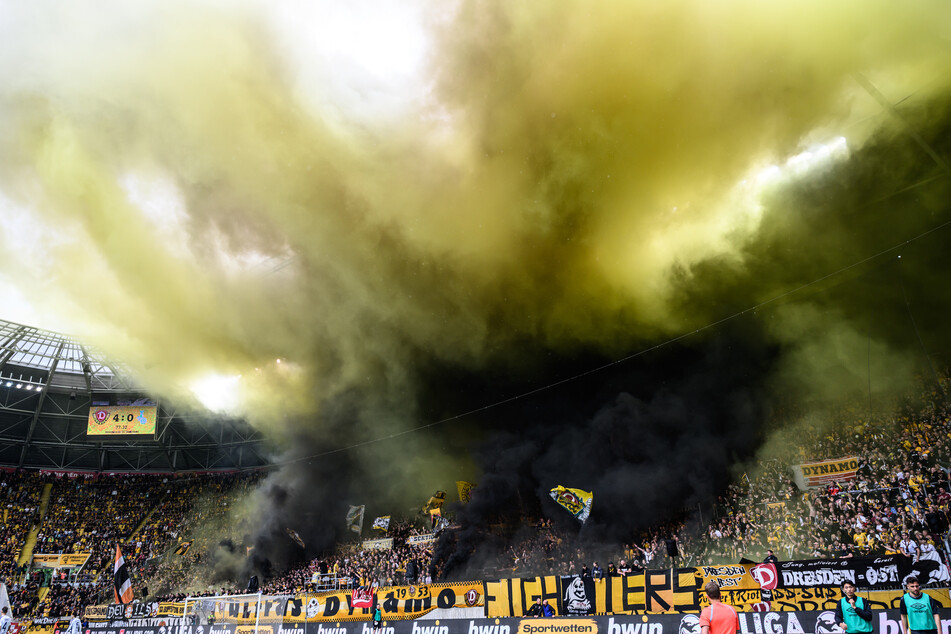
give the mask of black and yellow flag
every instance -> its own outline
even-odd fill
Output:
[[[472,491],[477,485],[473,483],[465,481],[456,481],[460,501],[465,504],[470,502]]]

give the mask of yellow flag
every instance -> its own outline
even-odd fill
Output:
[[[573,488],[568,488],[560,485],[550,490],[550,495],[553,500],[571,513],[580,521],[584,523],[589,516],[591,507],[593,500],[593,493]]]
[[[466,504],[470,501],[472,490],[478,485],[465,481],[456,481],[460,501]]]

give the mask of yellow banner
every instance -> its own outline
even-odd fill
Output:
[[[185,612],[185,602],[160,602],[158,606],[158,617],[169,616],[184,616]]]
[[[607,577],[594,583],[594,602],[599,613],[609,614],[626,613],[655,613],[689,611],[698,611],[699,579],[692,568],[678,570],[651,570],[621,577]],[[559,578],[553,576],[519,579],[507,579],[496,582],[486,582],[487,617],[524,616],[537,599],[547,600],[558,615],[560,597],[564,595],[559,583]]]
[[[90,556],[90,553],[69,553],[65,554],[35,554],[32,561],[33,567],[54,568],[71,568],[80,567],[84,565]]]
[[[85,619],[94,621],[101,620],[108,620],[108,605],[86,605],[83,615]]]
[[[826,588],[794,589],[777,589],[771,591],[771,601],[763,601],[760,590],[723,590],[721,595],[724,602],[734,606],[741,611],[752,611],[756,610],[769,611],[817,611],[834,610],[842,596],[841,589],[828,587]],[[867,599],[873,610],[899,609],[903,590],[860,592],[856,594]],[[928,589],[928,593],[944,607],[951,607],[951,601],[947,589],[937,590]],[[704,607],[710,603],[704,594],[700,603]]]
[[[802,490],[824,486],[836,481],[843,482],[854,478],[858,468],[858,458],[853,456],[843,458],[805,463],[793,467],[794,479],[798,487]]]
[[[749,571],[759,564],[732,564],[734,565],[704,566],[695,568],[698,579],[698,588],[702,588],[708,581],[715,580],[723,590],[754,590],[759,591],[760,585]]]

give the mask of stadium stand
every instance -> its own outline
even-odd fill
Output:
[[[521,576],[573,573],[591,574],[596,561],[608,576],[642,568],[760,561],[769,548],[781,559],[826,558],[901,552],[901,539],[913,540],[912,558],[929,557],[946,564],[946,535],[951,504],[951,408],[942,406],[922,415],[909,408],[896,417],[870,420],[852,411],[825,427],[800,427],[786,454],[755,462],[722,496],[703,525],[685,513],[683,520],[652,528],[608,553],[591,547],[545,518],[523,518],[522,536],[481,569],[483,574]],[[15,614],[20,618],[64,615],[88,605],[110,601],[115,543],[120,543],[137,588],[151,587],[153,600],[247,591],[238,580],[195,588],[192,577],[203,559],[225,538],[240,542],[238,535],[224,533],[228,514],[256,486],[262,472],[159,475],[56,474],[13,470],[0,473],[0,498],[3,502],[3,526],[0,535],[1,571]],[[392,549],[374,551],[352,542],[263,581],[261,592],[280,594],[371,585],[424,584],[442,580],[433,560],[433,541],[415,544],[411,536],[429,534],[422,516],[394,519],[385,535],[394,539]],[[854,455],[860,460],[854,479],[831,482],[825,489],[798,490],[788,468],[800,462]],[[91,553],[80,572],[18,565],[18,557],[37,553]],[[45,486],[52,485],[44,515],[40,509]],[[31,532],[36,535],[30,554],[26,550]],[[669,556],[672,542],[679,557]]]

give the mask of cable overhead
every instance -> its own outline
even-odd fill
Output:
[[[273,463],[277,466],[297,463],[347,451],[401,437],[464,418],[471,415],[489,410],[554,388],[629,361],[700,333],[717,327],[727,322],[799,293],[822,282],[899,250],[912,243],[950,226],[950,219],[925,231],[881,251],[775,296],[700,327],[683,333],[623,357],[590,369],[512,396],[442,419],[401,431],[318,453]]]

